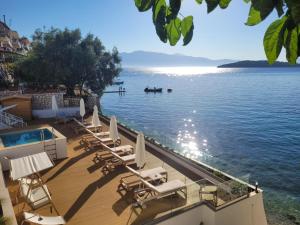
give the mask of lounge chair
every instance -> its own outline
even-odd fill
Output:
[[[143,204],[151,200],[162,198],[176,193],[180,191],[184,194],[185,200],[187,197],[187,188],[185,184],[180,180],[177,179],[160,184],[156,186],[153,185],[149,182],[143,179],[141,179],[141,180],[144,185],[146,187],[135,191],[134,193],[134,197],[136,200],[138,205],[143,206]]]
[[[100,132],[94,133],[87,131],[88,133],[85,134],[81,136],[81,138],[80,142],[84,142],[87,139],[105,138],[107,138],[109,136],[109,132]]]
[[[102,145],[104,148],[101,150],[106,150],[106,152],[101,154],[100,153],[96,153],[94,160],[97,160],[102,161],[109,158],[114,157],[111,153],[112,152],[113,152],[119,155],[130,154],[132,154],[134,150],[133,146],[129,145],[123,145],[115,147],[108,147],[107,145],[103,144]]]
[[[124,190],[129,191],[141,184],[141,182],[140,178],[141,178],[148,181],[159,182],[167,182],[168,178],[168,174],[166,170],[162,167],[157,167],[140,171],[138,171],[132,168],[133,167],[126,166],[126,168],[133,174],[131,174],[127,176],[121,177],[119,187],[118,185],[118,190]]]
[[[71,123],[69,124],[70,130],[74,131],[74,133],[78,135],[79,134],[83,133],[87,133],[86,129],[84,129],[86,128],[82,126],[77,123]]]
[[[101,132],[102,130],[102,125],[96,126],[95,126],[91,124],[90,125],[86,125],[85,128],[86,129],[90,130],[94,132]]]
[[[114,152],[111,152],[113,158],[105,161],[105,164],[103,168],[104,173],[106,171],[111,171],[118,166],[124,165],[124,166],[128,165],[135,164],[135,154],[130,154],[122,156],[119,155]]]
[[[81,139],[80,144],[85,145],[85,147],[89,149],[93,149],[97,147],[103,146],[103,144],[106,145],[115,145],[116,147],[120,145],[121,144],[121,140],[119,139],[114,143],[112,139],[108,137],[98,137],[94,135],[88,135],[90,136],[85,136]]]
[[[101,132],[102,130],[102,125],[96,126],[92,125],[94,124],[88,123],[86,122],[82,123],[76,119],[74,118],[72,119],[81,127],[86,130],[93,130],[95,132]]]
[[[46,185],[41,186],[31,187],[29,190],[30,185],[32,186],[31,182],[25,179],[21,179],[23,180],[20,180],[20,190],[21,196],[25,198],[26,202],[30,205],[32,209],[36,209],[45,205],[49,203],[51,198],[49,191]]]
[[[24,219],[21,224],[22,225],[23,225],[24,222],[26,222],[43,225],[57,225],[66,224],[66,222],[62,216],[50,216],[52,217],[47,216],[43,216],[31,213],[25,212],[24,213]]]

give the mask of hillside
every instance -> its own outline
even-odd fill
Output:
[[[232,63],[224,64],[217,67],[222,68],[242,68],[259,67],[300,67],[300,65],[299,64],[295,65],[290,65],[289,63],[285,62],[275,62],[275,63],[271,65],[265,60],[254,61],[250,60],[243,60],[245,61],[240,61]]]
[[[140,51],[136,51],[131,53],[120,53],[122,60],[122,65],[126,67],[127,66],[217,66],[222,64],[235,62],[232,60],[225,59],[217,60],[213,60],[208,58],[188,56],[179,54],[167,54],[154,52]]]

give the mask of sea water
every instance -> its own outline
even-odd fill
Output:
[[[221,69],[210,67],[161,67],[159,68],[134,68],[124,69],[119,78],[125,82],[123,86],[126,90],[125,95],[113,94],[104,94],[101,99],[102,112],[107,115],[116,115],[118,120],[137,130],[143,131],[147,135],[155,138],[189,158],[206,163],[253,184],[257,182],[264,190],[264,201],[269,224],[300,224],[300,70],[295,68],[281,68],[273,69],[269,68],[251,69]],[[163,93],[144,93],[144,87],[164,87]],[[118,90],[118,86],[112,86],[107,90]],[[167,93],[167,88],[174,89],[171,93]]]

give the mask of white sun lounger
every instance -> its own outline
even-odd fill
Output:
[[[96,147],[115,144],[115,146],[119,146],[121,144],[121,140],[119,139],[114,143],[112,139],[109,137],[98,137],[93,134],[88,136],[83,136],[81,140],[81,144],[86,144],[86,147],[92,149]]]
[[[102,145],[108,152],[102,154],[98,153],[96,153],[95,158],[97,160],[104,160],[111,156],[112,155],[111,152],[113,152],[119,154],[124,154],[133,153],[134,149],[133,146],[129,145],[122,145],[117,147],[113,147],[111,148],[104,144]]]
[[[36,209],[49,203],[51,198],[49,191],[46,185],[40,186],[33,188],[32,188],[29,190],[30,185],[25,179],[19,181],[22,183],[20,185],[20,192],[23,197],[26,198],[27,203],[33,208],[31,209]],[[29,191],[29,193],[28,194],[28,189]],[[45,192],[46,190],[47,194]]]
[[[105,137],[109,136],[110,132],[108,131],[104,131],[102,132],[98,132],[93,134],[97,137]]]
[[[167,172],[164,168],[160,167],[157,167],[145,170],[139,171],[136,170],[128,166],[126,166],[127,169],[135,175],[143,179],[145,179],[154,177],[154,176],[159,174],[160,175],[164,175],[166,174],[167,176]]]
[[[75,118],[72,119],[81,127],[75,127],[73,128],[75,132],[75,133],[79,133],[84,130],[87,131],[88,131],[95,130],[93,131],[100,130],[101,132],[102,126],[103,125],[95,126],[91,124],[86,125],[82,123]]]
[[[23,220],[21,225],[25,222],[28,222],[36,224],[45,225],[59,225],[66,224],[66,222],[62,216],[50,216],[52,217],[47,216],[43,216],[26,212],[24,212],[24,220]]]
[[[134,164],[135,162],[135,154],[130,154],[121,156],[115,153],[116,152],[111,152],[113,158],[106,161],[104,166],[103,169],[106,170],[111,171],[116,167],[122,165],[127,165]]]
[[[124,190],[129,191],[133,189],[135,187],[141,184],[141,182],[139,178],[141,178],[148,181],[158,181],[158,182],[162,181],[167,182],[168,177],[168,173],[167,172],[163,167],[159,167],[138,171],[129,166],[125,166],[132,174],[130,175],[121,177],[119,187],[118,185],[118,190]]]
[[[146,188],[145,189],[137,190],[135,193],[135,198],[138,204],[142,206],[144,203],[154,199],[157,199],[165,197],[178,192],[179,190],[183,193],[185,198],[187,198],[187,188],[183,181],[177,179],[160,184],[156,186],[153,185],[149,182],[143,179],[141,179],[142,183],[144,184]],[[139,194],[142,191],[146,191],[152,193],[149,195],[145,195],[141,197]]]

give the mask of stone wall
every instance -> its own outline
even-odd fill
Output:
[[[93,111],[94,104],[95,106],[96,104],[99,110],[99,112],[101,112],[100,105],[99,96],[97,95],[90,95],[92,96],[88,96],[85,101],[86,108],[91,111]]]
[[[22,94],[22,91],[20,90],[16,91],[12,91],[7,90],[3,91],[0,91],[0,97],[4,97],[16,95]]]
[[[80,98],[78,97],[65,97],[64,100],[64,106],[67,107],[75,107],[80,105]]]
[[[63,96],[64,94],[63,92],[61,93],[44,93],[32,94],[32,109],[50,109],[52,106],[52,96],[55,95],[58,106],[59,107],[64,107],[64,100]]]

